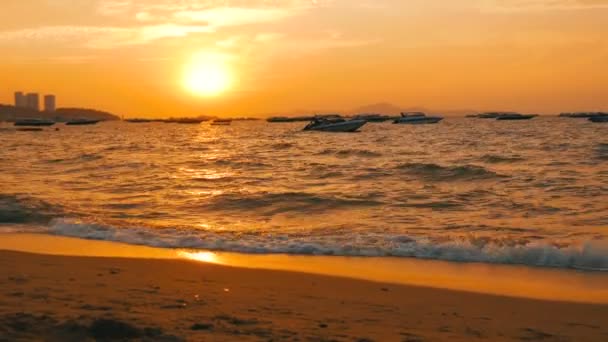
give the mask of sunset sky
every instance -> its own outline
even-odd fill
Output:
[[[389,102],[403,107],[422,106],[434,109],[511,110],[525,112],[553,113],[564,111],[608,110],[608,0],[211,0],[3,0],[0,9],[0,103],[12,103],[13,91],[18,90],[57,94],[59,106],[77,106],[101,109],[128,116],[183,116],[208,114],[240,116],[313,111],[347,111],[360,106],[380,102]]]

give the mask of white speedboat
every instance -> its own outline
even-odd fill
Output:
[[[435,116],[428,116],[424,113],[418,112],[412,113],[401,113],[401,117],[393,121],[394,124],[434,124],[439,122],[443,120],[443,117]]]
[[[338,132],[354,132],[356,131],[368,122],[365,120],[347,120],[339,118],[315,118],[303,129],[306,131],[311,131]]]

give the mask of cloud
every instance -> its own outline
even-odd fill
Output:
[[[213,31],[210,27],[204,26],[194,26],[167,24],[161,24],[159,25],[150,25],[139,27],[108,27],[86,26],[53,26],[29,29],[0,33],[0,42],[29,42],[36,41],[40,43],[73,42],[84,46],[84,47],[96,49],[108,49],[122,46],[146,44],[164,38],[169,38],[184,37],[192,33],[205,33]]]
[[[36,41],[40,42],[57,41],[73,42],[89,48],[107,49],[131,45],[141,45],[168,38],[183,38],[192,34],[213,33],[225,28],[256,24],[269,24],[298,15],[309,9],[324,5],[334,0],[181,0],[177,1],[157,0],[96,0],[94,7],[95,15],[103,17],[109,22],[120,23],[108,26],[79,26],[70,24],[29,28],[0,33],[0,41]]]
[[[608,0],[480,0],[481,9],[489,11],[530,11],[563,10],[578,10],[601,9],[608,9]]]

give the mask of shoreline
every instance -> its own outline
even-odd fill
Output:
[[[0,337],[13,341],[47,338],[52,341],[103,339],[178,341],[266,341],[270,340],[303,341],[468,341],[479,339],[498,341],[523,340],[554,340],[603,341],[608,335],[608,305],[557,302],[508,297],[376,282],[295,272],[241,268],[198,262],[192,260],[62,256],[0,251],[0,281],[3,291],[0,297]]]
[[[558,269],[512,265],[505,265],[474,263],[464,263],[408,258],[398,258],[274,255],[259,255],[180,249],[170,249],[131,245],[107,241],[89,240],[40,234],[12,233],[1,233],[0,238],[0,250],[49,255],[80,257],[108,257],[113,258],[185,260],[236,268],[260,270],[272,270],[344,278],[381,283],[492,295],[539,300],[583,303],[608,304],[608,272],[591,272],[568,269]]]

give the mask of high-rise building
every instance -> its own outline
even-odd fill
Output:
[[[55,95],[45,95],[44,98],[44,110],[47,112],[55,112],[56,108],[56,99]]]
[[[40,107],[39,100],[39,94],[37,93],[28,93],[26,96],[26,106],[27,108],[39,111]]]
[[[23,93],[19,91],[14,93],[14,103],[15,107],[22,108],[27,107],[26,98]]]

